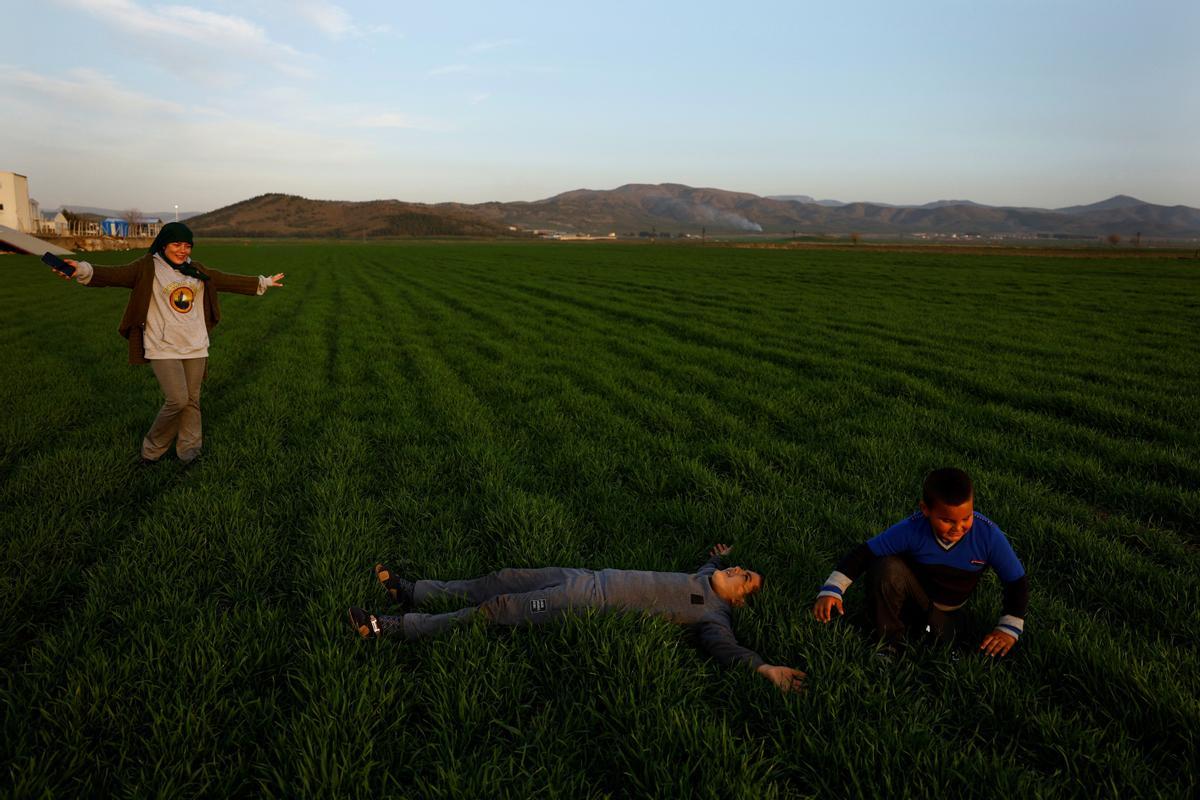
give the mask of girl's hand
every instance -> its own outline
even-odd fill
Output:
[[[285,273],[279,273],[272,276],[267,280],[269,281],[268,286],[273,287],[282,287],[283,285],[282,281],[285,276]]]
[[[52,272],[64,280],[71,281],[76,277],[77,273],[71,275],[67,275],[52,268]],[[63,259],[63,261],[78,270],[78,264],[76,261],[69,259]]]

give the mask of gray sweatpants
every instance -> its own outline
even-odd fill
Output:
[[[567,568],[542,568],[538,569],[503,569],[477,579],[450,581],[420,580],[414,584],[414,602],[419,605],[435,598],[451,597],[473,605],[458,611],[440,614],[409,613],[402,616],[402,627],[405,638],[413,639],[436,635],[481,614],[489,623],[506,625],[539,624],[559,618],[572,610],[600,607],[601,599],[593,570]],[[393,628],[400,619],[392,617],[384,628]]]
[[[185,359],[153,359],[150,363],[166,399],[142,443],[141,454],[144,459],[157,460],[165,453],[177,437],[176,452],[181,462],[189,462],[199,455],[202,445],[202,432],[199,400],[207,358]]]

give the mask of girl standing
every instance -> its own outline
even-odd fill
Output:
[[[261,296],[269,287],[282,287],[283,272],[270,277],[226,274],[191,260],[193,233],[183,223],[173,222],[164,225],[147,254],[127,265],[107,267],[66,260],[77,268],[73,276],[79,283],[93,287],[119,286],[132,291],[118,330],[128,341],[130,364],[150,363],[166,400],[141,444],[141,463],[150,465],[160,460],[174,440],[177,457],[186,464],[194,462],[202,448],[200,401],[201,382],[205,377],[211,329],[220,321],[218,294],[224,291]]]

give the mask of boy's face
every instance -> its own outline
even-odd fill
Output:
[[[759,573],[747,570],[738,565],[714,572],[711,582],[717,594],[735,606],[744,606],[747,598],[756,593],[762,588],[763,578]]]
[[[961,505],[951,506],[937,500],[930,507],[922,500],[920,507],[923,513],[928,519],[936,536],[946,544],[954,544],[969,532],[973,524],[973,496]]]

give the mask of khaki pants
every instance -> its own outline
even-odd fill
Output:
[[[158,460],[176,439],[176,454],[182,462],[189,462],[199,455],[202,444],[201,414],[199,405],[202,382],[206,367],[207,358],[186,359],[155,359],[150,362],[166,399],[152,426],[143,439],[141,453],[143,459]]]

